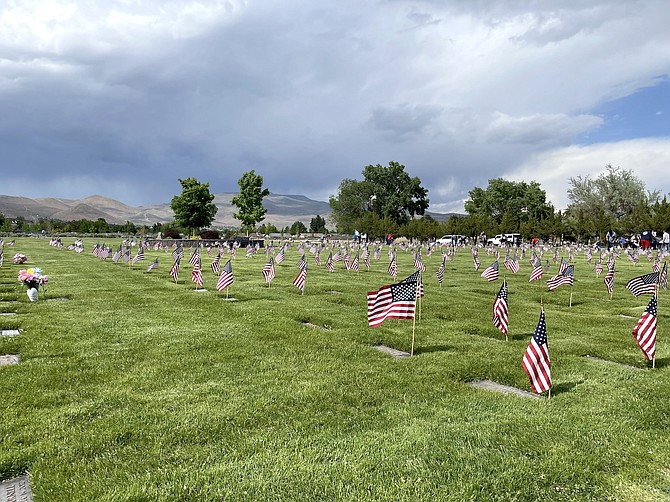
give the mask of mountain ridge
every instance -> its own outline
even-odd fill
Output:
[[[22,217],[29,221],[36,221],[42,218],[64,221],[87,219],[95,221],[100,218],[111,224],[123,224],[129,221],[137,225],[151,226],[156,223],[169,223],[175,219],[169,203],[133,206],[99,194],[95,194],[81,199],[72,199],[53,197],[30,198],[18,196],[0,195],[0,213],[11,218]],[[295,221],[301,221],[308,227],[312,219],[317,215],[327,218],[331,211],[328,203],[311,199],[303,195],[270,193],[262,202],[267,211],[263,223],[272,224],[279,228],[292,225]],[[236,209],[231,202],[236,193],[225,192],[214,194],[214,202],[218,209],[212,227],[240,227],[240,222],[232,216]],[[437,221],[445,221],[451,217],[460,215],[453,213],[440,213],[426,212]]]

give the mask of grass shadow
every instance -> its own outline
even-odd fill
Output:
[[[454,348],[452,346],[444,345],[436,345],[432,346],[420,347],[415,347],[414,352],[415,355],[418,355],[426,353],[443,352],[449,351]]]
[[[552,395],[564,393],[569,392],[574,389],[578,385],[584,383],[584,379],[576,382],[564,382],[552,387],[551,391]]]
[[[669,356],[664,358],[656,358],[655,365],[656,368],[665,368],[669,366],[670,366],[670,360]],[[646,361],[646,367],[650,369],[652,368],[652,362],[650,361]]]

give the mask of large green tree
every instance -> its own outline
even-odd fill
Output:
[[[248,235],[249,231],[254,229],[255,225],[263,220],[267,211],[262,204],[264,197],[270,194],[268,188],[262,189],[263,177],[255,174],[255,170],[248,171],[237,181],[240,188],[239,195],[232,197],[232,204],[238,208],[237,212],[233,214],[233,217],[241,221],[243,226],[246,230]]]
[[[184,180],[179,179],[182,189],[182,195],[172,197],[170,206],[175,215],[175,221],[180,225],[189,229],[190,233],[203,227],[209,226],[213,221],[218,209],[212,202],[214,197],[209,190],[209,183],[201,183],[195,178],[190,177]]]
[[[502,178],[498,178],[489,180],[487,189],[476,187],[469,192],[469,197],[464,206],[468,214],[492,217],[500,225],[504,224],[506,233],[515,231],[521,223],[531,219],[538,220],[544,219],[554,212],[553,206],[546,201],[546,192],[540,188],[540,184],[534,181],[529,183],[508,181]]]
[[[414,215],[423,215],[429,204],[427,196],[428,190],[422,187],[419,177],[411,177],[405,170],[405,166],[392,160],[387,167],[378,164],[365,166],[363,170],[363,181],[348,179],[343,180],[340,184],[337,196],[331,196],[329,201],[332,211],[331,216],[340,232],[350,232],[354,230],[366,213],[372,213],[380,219],[387,219],[398,225],[406,225]]]
[[[659,192],[647,192],[643,181],[636,177],[631,170],[625,170],[608,164],[605,171],[596,178],[578,176],[569,180],[568,197],[570,201],[568,208],[568,214],[573,216],[581,213],[587,219],[594,222],[601,232],[606,231],[608,226],[614,226],[619,231],[635,230],[635,226],[641,223],[637,218],[641,213],[641,206],[650,206],[658,201]]]

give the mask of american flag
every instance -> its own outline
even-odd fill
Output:
[[[193,267],[192,274],[192,280],[198,287],[202,287],[203,283],[202,272],[199,264],[195,264]]]
[[[379,290],[367,293],[367,314],[369,327],[378,327],[387,319],[413,319],[415,314],[416,302],[417,282],[402,282],[397,284],[382,286]]]
[[[130,262],[131,256],[131,248],[129,247],[125,247],[125,248],[122,255],[122,259],[124,263],[128,263],[129,260]]]
[[[668,278],[667,261],[664,261],[664,264],[659,276],[659,283],[661,287],[665,290],[669,289],[668,288]]]
[[[112,257],[112,260],[115,264],[121,258],[122,248],[120,244],[117,250]]]
[[[194,266],[197,264],[199,268],[201,262],[200,257],[200,248],[196,247],[195,251],[193,251],[189,260],[189,263]]]
[[[660,272],[661,268],[661,263],[660,256],[657,256],[654,260],[652,267],[653,272]]]
[[[212,272],[216,275],[219,275],[220,271],[220,262],[221,256],[222,255],[218,254],[217,255],[214,259],[211,264],[211,268]]]
[[[316,252],[314,256],[314,260],[316,264],[320,266],[321,264],[321,259],[320,257],[321,251],[320,247]]]
[[[626,288],[636,297],[637,297],[643,294],[656,294],[656,286],[659,282],[659,272],[655,272],[634,278],[628,281]]]
[[[222,270],[216,286],[217,291],[222,291],[229,286],[234,282],[234,278],[230,258],[224,266]]]
[[[276,254],[275,260],[277,264],[280,264],[284,259],[285,257],[285,253],[283,245],[282,247],[277,255]]]
[[[414,254],[414,265],[415,269],[425,273],[426,269],[426,268],[422,261],[421,254],[420,252]]]
[[[305,267],[307,262],[306,261],[304,253],[300,258],[296,264],[296,267],[301,270]]]
[[[563,258],[561,258],[561,262],[559,266],[559,268],[557,274],[558,275],[562,274],[567,268],[569,265],[567,261]]]
[[[547,285],[550,290],[554,290],[560,286],[566,284],[573,285],[574,279],[574,265],[568,265],[564,270],[551,278],[547,281]]]
[[[339,249],[338,251],[336,251],[335,255],[333,255],[332,259],[334,262],[338,262],[342,260],[343,258],[341,253]]]
[[[358,272],[359,270],[359,253],[357,252],[352,262],[351,261],[350,269],[355,271]]]
[[[558,248],[556,248],[553,257],[553,262],[556,264],[558,261],[559,257],[559,253]]]
[[[599,261],[597,261],[594,267],[594,271],[596,274],[597,275],[601,275],[603,271],[603,267],[602,262],[600,259]]]
[[[478,271],[480,267],[480,261],[477,255],[473,255],[473,259],[474,265],[475,270]]]
[[[655,357],[656,347],[657,302],[655,294],[650,300],[644,312],[634,328],[632,333],[644,355],[647,360],[651,360]]]
[[[158,267],[158,258],[154,258],[156,259],[148,266],[146,271],[149,272],[153,269]]]
[[[443,259],[436,273],[436,276],[441,287],[443,281],[445,268],[445,260]]]
[[[492,323],[500,332],[506,335],[508,334],[508,287],[506,281],[504,280],[498,293],[493,305],[493,312]]]
[[[142,247],[140,247],[135,257],[133,258],[131,263],[133,264],[133,265],[139,261],[144,260],[145,257],[144,252]]]
[[[174,261],[179,260],[184,257],[184,251],[182,246],[179,246],[175,248],[171,254],[171,255]]]
[[[532,282],[541,278],[544,270],[540,259],[536,255],[532,261],[533,268],[528,282]]]
[[[550,361],[547,344],[547,332],[544,309],[542,310],[538,324],[531,339],[525,354],[522,359],[522,365],[525,372],[529,378],[533,391],[538,394],[549,390],[552,386],[550,370]]]
[[[270,257],[268,261],[262,270],[262,273],[264,277],[265,283],[269,284],[275,276],[275,272],[274,261],[272,257]]]
[[[519,270],[519,264],[516,255],[512,258],[506,257],[504,261],[503,260],[503,264],[507,269],[516,274]]]
[[[418,292],[418,297],[420,298],[424,297],[424,288],[422,280],[422,276],[420,271],[417,271],[412,274],[406,278],[399,282],[401,283],[412,282],[417,284]]]
[[[328,257],[326,263],[326,267],[329,271],[330,273],[335,272],[335,269],[333,261],[333,257],[332,252],[331,252]]]
[[[387,271],[389,275],[393,276],[395,280],[397,277],[398,269],[395,254],[394,255],[389,264],[388,271]]]
[[[305,285],[307,273],[307,264],[305,261],[305,264],[296,277],[293,282],[293,286],[294,285],[304,294]]]
[[[481,277],[486,278],[490,282],[497,280],[499,276],[499,267],[497,259],[488,267],[481,273]]]
[[[362,257],[365,265],[368,270],[370,269],[370,254],[368,250],[367,246],[366,246],[363,251]]]
[[[612,293],[613,291],[615,275],[615,261],[610,261],[608,264],[608,269],[606,274],[604,278],[604,283],[606,286],[608,293]]]
[[[180,258],[177,258],[174,262],[169,272],[169,274],[173,279],[176,282],[178,282],[179,272],[180,262]]]

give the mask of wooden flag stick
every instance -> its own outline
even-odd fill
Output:
[[[569,307],[573,306],[572,305],[573,288],[571,284],[570,292]]]
[[[412,333],[411,348],[410,356],[413,356],[415,340],[415,334],[416,320],[416,316],[414,316],[413,321]]]
[[[548,399],[552,398],[551,397],[551,389],[552,388],[548,389]]]

